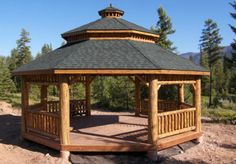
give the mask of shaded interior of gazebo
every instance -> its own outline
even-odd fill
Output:
[[[188,141],[199,138],[202,134],[201,129],[201,77],[209,74],[206,70],[181,57],[166,50],[162,49],[155,44],[155,40],[158,39],[158,35],[144,28],[124,20],[120,17],[125,13],[122,11],[111,6],[98,12],[102,18],[98,20],[65,33],[61,35],[67,42],[67,44],[38,59],[15,70],[13,74],[22,78],[22,124],[21,128],[23,138],[28,139],[47,146],[61,151],[92,152],[111,152],[142,151],[155,152]],[[128,76],[130,80],[134,82],[135,86],[135,113],[123,115],[91,111],[91,83],[99,76]],[[170,101],[158,99],[158,90],[164,85],[174,85],[178,87],[178,101]],[[84,84],[85,90],[85,98],[80,100],[76,99],[70,99],[69,90],[70,86],[76,83],[80,83]],[[39,104],[29,105],[29,92],[31,84],[37,84],[41,89],[41,100]],[[59,93],[59,101],[48,101],[48,87],[51,85],[57,86]],[[193,89],[193,104],[187,104],[184,99],[184,85],[190,85]],[[141,100],[141,93],[140,89],[142,85],[146,86],[149,91],[149,99]]]

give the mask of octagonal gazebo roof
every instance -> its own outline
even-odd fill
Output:
[[[17,75],[32,74],[40,74],[44,73],[49,74],[66,73],[78,73],[82,74],[93,73],[100,73],[104,72],[111,73],[119,71],[119,74],[124,74],[127,72],[132,73],[151,73],[156,74],[160,73],[177,74],[188,74],[188,72],[192,74],[199,75],[208,74],[208,71],[186,59],[181,57],[174,53],[164,49],[163,49],[154,43],[159,36],[153,32],[145,28],[125,20],[121,18],[124,12],[111,6],[100,11],[99,10],[100,19],[69,31],[62,34],[62,37],[67,41],[66,45],[59,48],[13,71],[13,74]]]

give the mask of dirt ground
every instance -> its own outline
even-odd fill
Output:
[[[190,142],[162,151],[159,153],[162,157],[159,163],[215,163],[213,164],[222,163],[236,163],[236,125],[227,125],[202,122],[202,129],[204,133],[203,138],[203,142],[197,145]],[[36,164],[43,163],[47,164],[62,163],[69,163],[59,158],[59,152],[29,141],[22,141],[20,138],[20,110],[12,108],[10,104],[0,101],[0,164],[22,164],[26,163],[29,164],[33,163]],[[155,163],[148,160],[145,153],[122,153],[100,154],[71,154],[71,160],[75,163],[92,164],[98,164],[102,163],[106,164],[119,163]]]

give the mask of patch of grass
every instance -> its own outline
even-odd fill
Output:
[[[236,110],[227,109],[219,108],[212,108],[206,109],[208,108],[203,108],[202,111],[202,116],[210,117],[213,121],[214,122],[231,123],[232,120],[236,120]]]
[[[236,104],[231,101],[230,101],[226,99],[225,100],[221,99],[220,101],[220,105],[218,107],[214,108],[213,107],[209,108],[208,107],[208,101],[209,97],[205,96],[202,96],[202,116],[205,116],[211,118],[213,122],[230,123],[231,123],[232,120],[236,120]]]

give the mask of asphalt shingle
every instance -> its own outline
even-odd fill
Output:
[[[71,45],[67,45],[57,49],[48,54],[41,57],[27,64],[22,66],[14,71],[15,72],[29,71],[45,69],[130,69],[134,69],[171,70],[180,70],[203,71],[207,71],[203,68],[195,64],[188,60],[169,51],[165,50],[161,48],[155,44],[135,41],[125,40],[86,40],[88,41],[79,42]]]

